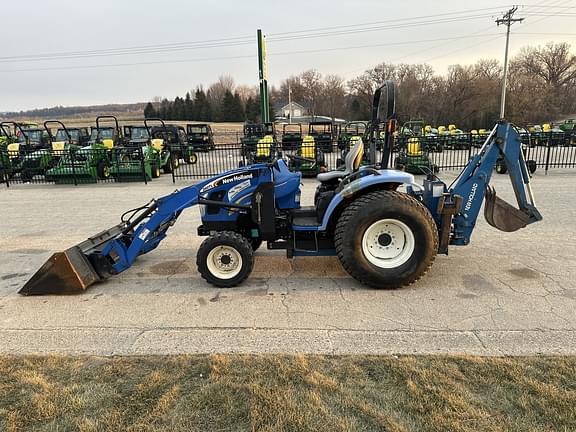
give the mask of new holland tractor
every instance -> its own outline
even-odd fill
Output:
[[[301,174],[290,171],[282,159],[235,169],[181,189],[124,213],[120,223],[63,252],[54,254],[26,283],[19,292],[25,295],[81,292],[92,284],[118,274],[134,265],[137,257],[155,250],[184,211],[193,206],[199,206],[201,218],[198,234],[206,237],[195,254],[200,276],[216,287],[231,287],[242,283],[250,274],[254,265],[254,252],[264,241],[269,249],[285,249],[287,257],[335,255],[354,279],[375,288],[396,288],[410,284],[422,277],[430,268],[437,254],[447,254],[450,246],[469,245],[483,202],[487,222],[497,229],[511,232],[543,219],[534,204],[528,173],[515,127],[504,120],[495,125],[478,154],[473,157],[450,187],[431,174],[418,186],[412,174],[387,168],[392,142],[387,139],[380,164],[360,167],[365,142],[359,140],[347,155],[344,168],[317,175],[318,184],[314,201],[305,206],[301,202]],[[519,209],[497,197],[489,182],[499,155],[505,159]],[[380,117],[389,124],[394,121],[394,84],[389,81],[375,91],[372,116],[372,125],[380,124]],[[374,148],[374,140],[378,133],[375,127],[371,129],[370,148]],[[386,133],[392,133],[393,127],[386,127]]]

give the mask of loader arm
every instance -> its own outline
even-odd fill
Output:
[[[473,157],[448,191],[446,202],[451,203],[459,202],[459,209],[455,211],[449,244],[460,245],[467,245],[470,241],[482,204],[486,198],[485,209],[485,216],[488,223],[499,230],[508,232],[515,231],[529,224],[542,220],[542,216],[536,208],[530,185],[530,178],[522,151],[520,137],[513,125],[505,121],[501,121],[494,127],[477,155]],[[508,171],[516,198],[518,209],[512,206],[496,196],[495,190],[490,186],[491,177],[499,156],[503,159]]]

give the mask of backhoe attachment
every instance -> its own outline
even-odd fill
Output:
[[[486,191],[484,214],[486,221],[492,226],[504,232],[514,232],[528,225],[530,218],[529,214],[526,212],[516,208],[496,195],[496,191],[493,187],[487,186]]]

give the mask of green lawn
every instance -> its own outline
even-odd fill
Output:
[[[491,358],[428,356],[353,356],[347,357],[289,356],[198,355],[169,357],[118,357],[114,358],[55,356],[33,357],[0,357],[0,431],[295,431],[576,431],[576,357]]]

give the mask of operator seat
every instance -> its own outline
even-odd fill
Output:
[[[357,141],[353,148],[347,153],[345,160],[344,168],[318,174],[316,178],[322,183],[330,182],[339,179],[341,179],[353,173],[359,169],[364,152],[364,144],[361,138],[359,136]]]

